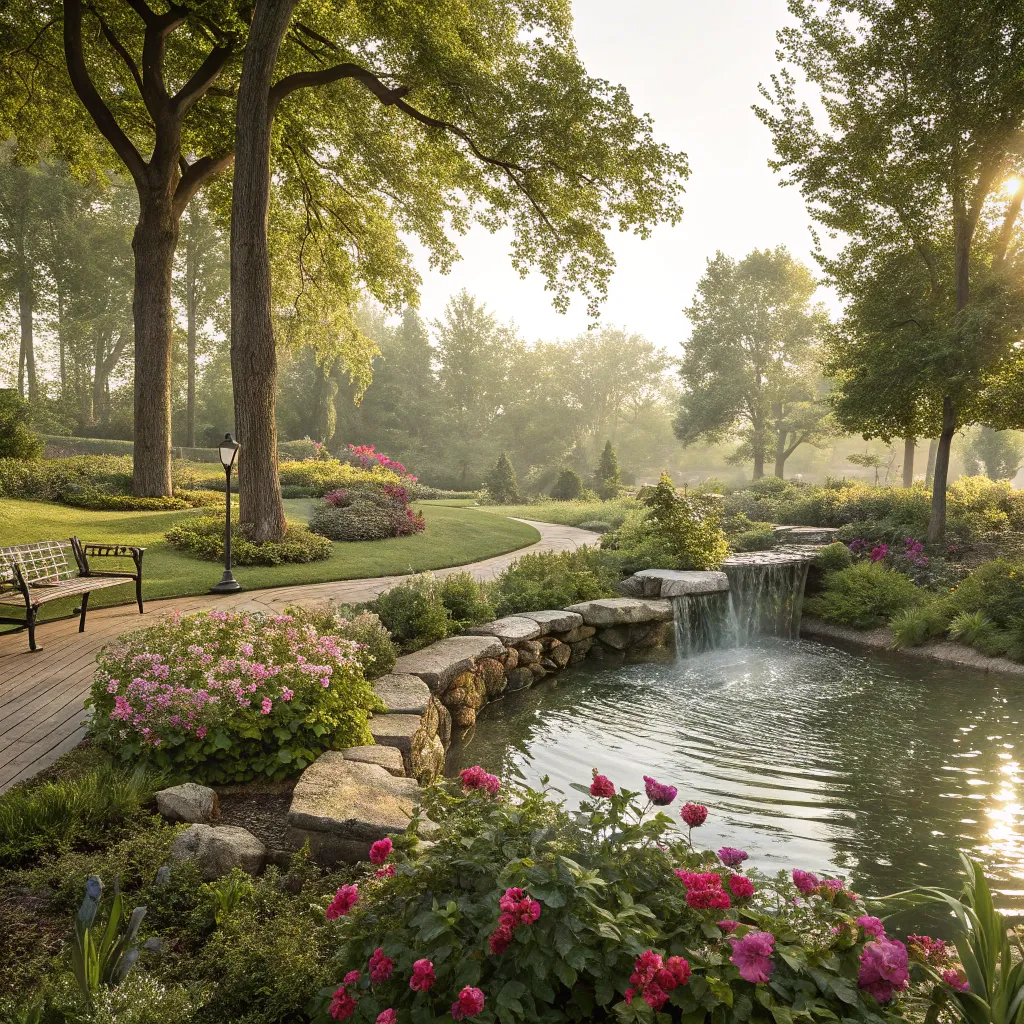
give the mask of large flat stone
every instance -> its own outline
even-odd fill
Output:
[[[541,611],[521,613],[522,617],[531,619],[537,622],[544,634],[568,632],[583,625],[583,619],[578,613],[562,610],[543,610]]]
[[[541,635],[541,626],[530,617],[522,616],[508,616],[503,618],[469,628],[466,632],[470,635],[477,635],[497,637],[506,647],[522,641],[531,640]]]
[[[380,745],[362,745],[346,748],[342,752],[347,760],[370,764],[375,764],[381,766],[390,774],[396,777],[406,777],[407,773],[402,753],[397,747]]]
[[[417,675],[392,673],[374,680],[372,686],[377,696],[383,701],[389,713],[396,714],[411,714],[422,715],[426,710],[430,701],[430,689]]]
[[[415,806],[420,802],[421,790],[413,779],[393,777],[380,765],[347,760],[342,751],[327,751],[303,772],[293,792],[288,821],[293,828],[315,832],[328,832],[342,839],[371,843],[377,839],[401,833],[407,828]]]
[[[611,598],[585,602],[571,606],[567,610],[580,614],[587,625],[598,627],[607,627],[636,624],[655,621],[670,621],[673,616],[671,603],[667,600],[654,600],[634,598]]]
[[[728,591],[729,587],[728,577],[722,571],[686,571],[655,569],[639,571],[620,585],[620,590],[630,596],[644,598],[668,598],[677,596],[706,594]]]
[[[170,853],[171,862],[195,861],[205,881],[212,881],[228,873],[236,866],[253,875],[262,871],[266,858],[266,849],[263,843],[244,828],[232,826],[213,826],[197,823],[178,835],[174,840]]]
[[[411,775],[417,774],[417,769],[413,762],[412,754],[419,733],[425,732],[422,717],[415,715],[386,714],[374,716],[368,724],[375,743],[380,746],[396,748],[401,754],[406,768],[405,774]]]
[[[799,545],[803,544],[814,545],[822,545],[834,542],[838,538],[839,528],[821,527],[791,526],[777,526],[773,528],[773,535],[782,543]]]
[[[496,658],[504,655],[505,647],[498,638],[491,636],[467,636],[448,637],[418,651],[398,658],[395,667],[396,674],[409,674],[419,677],[435,692],[443,692],[453,679],[464,672],[472,670],[476,659],[487,657]]]

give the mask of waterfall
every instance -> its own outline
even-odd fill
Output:
[[[801,559],[774,560],[762,557],[737,559],[722,566],[729,577],[729,591],[711,595],[686,595],[673,598],[676,647],[678,657],[683,657],[714,649],[745,646],[755,635],[766,634],[793,639],[798,638],[802,601],[808,570],[808,561]]]

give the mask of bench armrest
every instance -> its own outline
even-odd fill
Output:
[[[133,545],[117,544],[86,543],[81,545],[81,551],[80,568],[83,575],[90,575],[89,557],[131,557],[135,564],[136,573],[124,573],[102,572],[97,575],[127,575],[141,580],[142,561],[145,548]]]

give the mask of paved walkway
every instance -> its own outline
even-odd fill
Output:
[[[396,576],[266,589],[220,596],[206,595],[149,602],[144,616],[139,616],[134,604],[101,609],[89,613],[85,634],[77,633],[78,617],[43,623],[37,630],[38,651],[30,654],[25,631],[0,636],[0,793],[19,780],[31,777],[81,741],[87,716],[82,703],[89,693],[96,653],[107,642],[123,631],[149,624],[175,610],[193,611],[212,607],[278,613],[290,605],[307,605],[333,600],[343,603],[366,602],[408,577]],[[531,521],[542,540],[528,547],[468,565],[435,571],[438,577],[469,570],[479,580],[491,579],[524,553],[571,550],[599,539],[596,534],[570,527]]]

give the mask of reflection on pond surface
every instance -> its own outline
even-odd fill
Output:
[[[502,775],[516,775],[533,784],[546,773],[572,804],[579,798],[568,783],[588,781],[593,767],[630,789],[643,790],[643,773],[678,786],[681,799],[706,803],[712,812],[699,834],[700,845],[714,849],[723,844],[749,849],[754,865],[766,872],[795,867],[843,874],[857,892],[876,895],[922,884],[958,887],[960,848],[984,861],[1004,911],[1024,912],[1024,817],[1019,740],[1024,711],[1024,679],[993,676],[881,655],[865,657],[810,642],[763,640],[749,648],[712,652],[677,662],[669,651],[652,661],[607,669],[588,663],[487,707],[473,734],[452,746],[448,772],[476,763]]]

